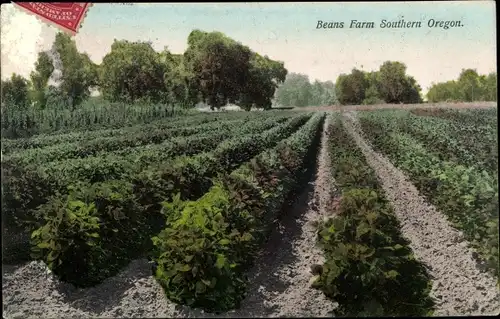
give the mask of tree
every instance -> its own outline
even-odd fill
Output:
[[[336,91],[339,102],[344,105],[350,105],[361,104],[365,98],[365,93],[368,88],[369,82],[364,73],[365,72],[355,69],[353,69],[350,74],[342,74],[337,78],[336,87]]]
[[[460,74],[458,80],[458,86],[462,96],[460,100],[470,102],[477,100],[482,95],[479,75],[476,70],[472,69],[463,69]]]
[[[283,83],[276,92],[276,103],[283,106],[304,107],[310,105],[310,101],[312,96],[311,84],[307,75],[295,73],[289,73]]]
[[[86,53],[79,53],[77,49],[75,41],[69,35],[59,32],[56,36],[52,49],[53,59],[59,60],[53,64],[60,73],[59,83],[59,88],[68,104],[73,108],[80,104],[90,96],[90,88],[97,85],[97,67],[90,59]]]
[[[239,99],[246,81],[249,77],[250,69],[250,60],[252,56],[251,50],[247,47],[231,39],[219,32],[211,32],[209,33],[198,30],[193,30],[188,38],[188,47],[184,55],[184,59],[186,67],[187,73],[190,77],[188,81],[201,92],[201,99],[213,108],[219,108],[225,105],[229,102],[234,102]]]
[[[21,76],[13,72],[10,79],[1,81],[1,97],[2,103],[11,103],[17,106],[26,106],[28,101],[28,90],[29,84],[27,80]]]
[[[372,72],[366,73],[366,78],[368,83],[367,88],[365,92],[365,99],[363,100],[363,104],[367,105],[380,104],[384,103],[384,101],[380,96],[380,94],[378,90],[379,84],[379,75],[378,71],[374,71],[376,72]]]
[[[484,95],[482,99],[484,101],[497,101],[497,76],[496,71],[495,73],[491,73],[484,77],[484,79],[482,83],[483,89],[484,87],[483,92]]]
[[[34,103],[36,107],[45,108],[47,103],[46,91],[48,83],[55,69],[51,58],[46,51],[38,52],[38,57],[36,62],[34,71],[30,72],[31,85],[30,96],[30,100]]]
[[[177,104],[181,104],[185,106],[188,106],[196,104],[197,100],[196,94],[189,94],[196,89],[192,88],[189,81],[190,77],[184,63],[184,56],[181,54],[172,54],[166,47],[160,55],[161,64],[163,63],[165,67],[165,71],[163,79],[164,81],[166,93],[166,98],[167,102],[173,105]]]
[[[250,67],[247,81],[243,87],[239,99],[234,101],[245,110],[249,110],[253,107],[257,108],[268,109],[272,109],[272,99],[279,84],[284,82],[288,71],[284,67],[284,62],[274,61],[265,56],[263,58],[261,55],[254,53],[250,62]]]
[[[439,83],[433,83],[429,89],[427,96],[428,102],[453,101],[465,101],[469,102],[476,101],[497,101],[497,84],[496,73],[491,73],[487,75],[479,75],[476,70],[470,69],[463,69],[460,74],[457,80],[455,80]]]
[[[100,89],[104,98],[110,101],[134,102],[145,99],[154,102],[166,101],[167,99],[164,78],[167,68],[166,61],[162,61],[162,57],[152,48],[151,43],[143,42],[131,42],[124,40],[119,41],[115,40],[111,47],[111,52],[104,57],[100,69]]]
[[[212,109],[221,107],[229,103],[235,103],[248,110],[254,107],[267,109],[271,107],[271,99],[274,95],[277,85],[283,82],[287,73],[282,62],[275,61],[251,51],[248,47],[230,38],[219,32],[205,32],[194,29],[188,37],[188,47],[184,55],[184,75],[187,76],[188,94],[190,100],[198,99],[209,105]]]
[[[378,91],[382,99],[387,103],[420,103],[421,101],[420,93],[421,89],[414,78],[406,74],[406,64],[399,62],[395,62],[387,61],[382,64],[378,73]]]

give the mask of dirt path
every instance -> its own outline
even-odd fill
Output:
[[[374,151],[366,142],[362,136],[362,132],[356,119],[355,113],[347,112],[344,117],[344,123],[351,134],[380,179],[387,196],[394,206],[395,212],[402,226],[402,234],[411,241],[411,246],[417,259],[425,263],[430,269],[430,273],[433,278],[432,295],[437,298],[437,306],[435,316],[473,315],[491,315],[500,313],[500,303],[499,292],[496,286],[496,280],[490,274],[480,270],[473,257],[473,252],[467,247],[467,243],[460,232],[450,226],[445,216],[434,207],[426,203],[425,199],[419,195],[418,191],[399,169],[395,168],[388,159]]]
[[[309,282],[312,276],[310,266],[315,263],[322,263],[322,252],[315,248],[316,233],[310,222],[320,220],[331,199],[332,183],[329,178],[330,162],[326,146],[327,128],[330,120],[328,116],[324,128],[314,182],[310,182],[299,195],[284,217],[277,221],[276,229],[273,233],[250,275],[251,280],[247,298],[243,302],[241,308],[218,316],[205,313],[199,310],[173,304],[165,298],[162,289],[151,275],[151,270],[146,260],[135,260],[120,274],[93,288],[78,290],[71,285],[59,282],[55,277],[48,273],[45,264],[38,262],[30,262],[21,266],[4,267],[3,296],[4,300],[3,313],[6,318],[62,317],[66,318],[115,317],[127,317],[131,318],[146,317],[274,317],[282,316],[297,317],[309,316],[327,317],[335,305],[318,290],[311,288]]]

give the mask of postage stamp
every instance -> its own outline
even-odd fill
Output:
[[[14,5],[23,10],[38,17],[39,19],[64,31],[72,35],[76,34],[81,26],[86,15],[88,8],[92,5],[91,3],[61,2],[49,2],[45,3],[39,2],[13,2]]]
[[[4,318],[140,318],[417,317],[498,315],[500,274],[498,193],[497,20],[494,1],[238,2],[203,3],[91,2],[18,2],[1,4],[1,142],[2,294]]]

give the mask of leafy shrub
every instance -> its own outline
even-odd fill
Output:
[[[343,193],[337,216],[322,223],[319,229],[319,241],[325,252],[326,263],[316,284],[327,296],[340,303],[336,311],[336,316],[358,316],[362,315],[395,316],[423,316],[428,314],[433,305],[433,301],[429,296],[431,286],[426,269],[413,257],[408,241],[402,238],[399,229],[399,224],[384,197],[369,189],[354,189]]]
[[[45,220],[45,225],[32,232],[33,252],[33,257],[43,260],[52,271],[64,281],[72,283],[78,286],[91,286],[117,273],[122,266],[132,258],[139,256],[146,242],[144,235],[152,232],[149,228],[154,224],[151,219],[155,216],[138,213],[138,207],[134,200],[131,183],[115,181],[90,185],[85,183],[76,185],[72,187],[69,194],[64,197],[54,197],[41,207],[39,211]]]

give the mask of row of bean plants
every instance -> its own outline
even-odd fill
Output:
[[[483,169],[496,176],[498,172],[498,139],[496,129],[493,125],[472,126],[467,123],[459,123],[431,117],[420,117],[407,114],[410,116],[398,117],[398,129],[413,136],[423,143],[441,159],[451,161],[468,166],[475,166],[479,169]],[[393,112],[386,112],[387,117],[393,118]]]
[[[209,311],[218,312],[236,308],[244,297],[247,283],[246,273],[273,225],[272,220],[277,217],[289,194],[300,186],[302,178],[313,167],[320,138],[324,113],[314,114],[309,121],[290,137],[280,142],[276,147],[268,149],[236,169],[230,174],[222,177],[200,198],[194,201],[184,200],[179,196],[163,203],[163,213],[166,217],[166,225],[159,235],[153,238],[155,249],[153,258],[158,265],[155,276],[164,289],[168,298],[178,303],[204,308]]]
[[[212,177],[248,160],[265,149],[273,146],[294,132],[310,118],[311,114],[301,114],[284,123],[264,132],[244,135],[239,135],[220,144],[211,153],[204,153],[193,157],[185,156],[168,161],[155,163],[141,171],[113,180],[102,180],[92,183],[88,182],[74,183],[70,185],[69,191],[51,197],[33,213],[37,217],[43,219],[42,226],[32,232],[33,258],[42,259],[57,276],[64,281],[80,286],[89,286],[94,285],[115,274],[133,259],[150,251],[152,246],[151,237],[158,234],[165,222],[164,216],[160,214],[162,201],[171,199],[179,192],[193,196],[201,195],[212,186]]]
[[[222,122],[230,120],[247,120],[284,115],[284,112],[266,112],[265,114],[258,112],[233,112],[229,113],[203,114],[165,119],[160,119],[148,124],[137,125],[115,129],[107,129],[91,131],[79,131],[60,134],[40,135],[28,138],[12,139],[2,138],[2,152],[6,154],[24,149],[39,148],[60,144],[91,140],[99,138],[121,136],[157,130],[162,130],[177,129],[187,127],[192,127],[212,122]]]
[[[106,155],[111,152],[123,150],[127,153],[138,148],[139,153],[142,149],[139,146],[149,146],[152,144],[170,143],[171,139],[178,137],[185,137],[194,136],[204,132],[212,133],[217,132],[229,134],[237,128],[243,126],[251,129],[255,127],[255,120],[238,119],[219,122],[210,122],[205,124],[167,129],[156,129],[152,131],[146,131],[120,136],[98,138],[91,140],[74,142],[62,143],[52,146],[42,148],[30,149],[10,154],[2,159],[2,164],[11,164],[11,161],[17,165],[37,164],[74,158],[84,158],[92,156]],[[286,121],[288,117],[282,116],[263,119],[261,129],[268,129],[279,123]]]
[[[413,183],[428,200],[447,216],[452,225],[461,230],[469,242],[486,262],[492,272],[498,276],[499,263],[498,210],[498,177],[474,166],[467,166],[451,161],[444,161],[434,152],[429,151],[427,147],[408,134],[397,130],[389,117],[379,114],[366,114],[360,115],[360,122],[367,137],[375,148],[383,153],[387,154],[394,164],[408,174]]]
[[[323,291],[325,295],[339,304],[335,311],[335,316],[423,316],[431,314],[434,302],[429,295],[432,286],[426,268],[416,260],[409,245],[409,241],[402,236],[399,223],[373,169],[368,164],[364,156],[338,118],[328,130],[329,135],[328,148],[332,159],[331,170],[333,186],[341,191],[338,206],[330,208],[331,216],[319,222],[318,233],[318,243],[324,252],[325,262],[317,272],[313,286]]]

